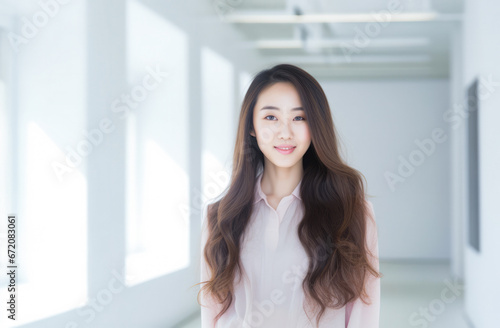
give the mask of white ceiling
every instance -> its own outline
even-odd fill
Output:
[[[236,29],[245,41],[236,46],[257,48],[268,65],[286,62],[299,65],[318,77],[326,78],[449,77],[450,37],[455,28],[461,24],[463,5],[463,0],[373,0],[367,1],[327,0],[210,0],[216,15],[223,21]],[[286,23],[277,23],[285,19]]]
[[[211,16],[230,25],[241,34],[243,42],[234,46],[246,48],[256,48],[266,64],[271,65],[285,62],[299,65],[318,77],[325,78],[382,78],[405,77],[449,77],[451,35],[461,23],[463,8],[463,0],[282,0],[196,0],[205,2]],[[4,15],[8,4],[19,12],[33,13],[33,8],[38,9],[38,1],[32,0],[21,2],[14,0],[3,0],[2,12]],[[391,15],[391,22],[387,22],[386,16],[380,16],[384,23],[376,22],[374,14],[388,13],[392,5],[399,11]],[[288,18],[289,23],[272,23]],[[349,47],[356,52],[347,53]],[[295,22],[301,19],[306,23]]]

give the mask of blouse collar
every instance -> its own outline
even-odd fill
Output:
[[[255,185],[255,191],[254,204],[256,203],[262,199],[267,199],[267,197],[264,193],[261,188],[261,182],[263,174],[263,172],[262,171],[258,177],[257,177]],[[298,184],[292,192],[292,196],[293,195],[300,200],[302,200],[301,196],[300,195],[300,187],[302,180],[303,179],[301,179]]]

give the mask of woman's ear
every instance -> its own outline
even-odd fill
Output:
[[[255,132],[254,133],[253,129],[250,130],[250,135],[254,137],[256,137]]]

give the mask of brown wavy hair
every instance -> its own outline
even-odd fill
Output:
[[[317,317],[317,325],[327,307],[340,308],[360,297],[367,305],[365,287],[367,274],[371,274],[378,278],[382,276],[369,262],[369,248],[366,244],[366,230],[368,210],[365,200],[364,176],[357,170],[348,166],[339,155],[339,146],[329,105],[325,93],[315,78],[299,67],[287,64],[281,64],[259,72],[253,79],[242,103],[234,152],[231,180],[223,196],[217,201],[207,206],[207,216],[208,238],[202,254],[209,270],[210,280],[198,283],[203,284],[197,296],[198,304],[201,292],[209,294],[223,307],[214,320],[217,321],[229,308],[233,300],[236,269],[241,273],[240,251],[241,241],[252,211],[256,178],[264,165],[264,156],[258,146],[256,138],[249,133],[253,128],[253,113],[259,92],[277,82],[291,82],[298,92],[307,117],[312,141],[303,158],[303,174],[300,192],[305,210],[304,216],[297,229],[298,236],[309,258],[308,270],[302,284],[305,294],[321,308]]]

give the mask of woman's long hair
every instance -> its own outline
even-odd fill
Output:
[[[320,321],[326,307],[340,308],[360,297],[367,305],[365,287],[366,275],[370,273],[377,277],[382,277],[369,263],[370,252],[366,242],[366,219],[368,214],[362,174],[344,163],[338,151],[339,146],[328,101],[320,85],[315,78],[301,68],[287,64],[281,64],[262,71],[255,76],[243,100],[234,151],[232,174],[228,189],[224,196],[207,207],[208,238],[202,255],[207,263],[210,279],[199,283],[204,284],[198,294],[198,303],[201,292],[209,294],[222,305],[222,311],[215,317],[216,321],[228,310],[233,300],[236,269],[241,273],[240,252],[241,240],[251,215],[256,177],[263,168],[264,156],[258,146],[256,138],[249,133],[253,128],[253,112],[258,96],[263,89],[277,82],[291,82],[298,92],[308,121],[312,144],[303,156],[303,174],[300,192],[305,210],[304,216],[297,229],[299,239],[309,258],[308,270],[302,284],[305,294],[321,308],[316,323]]]

